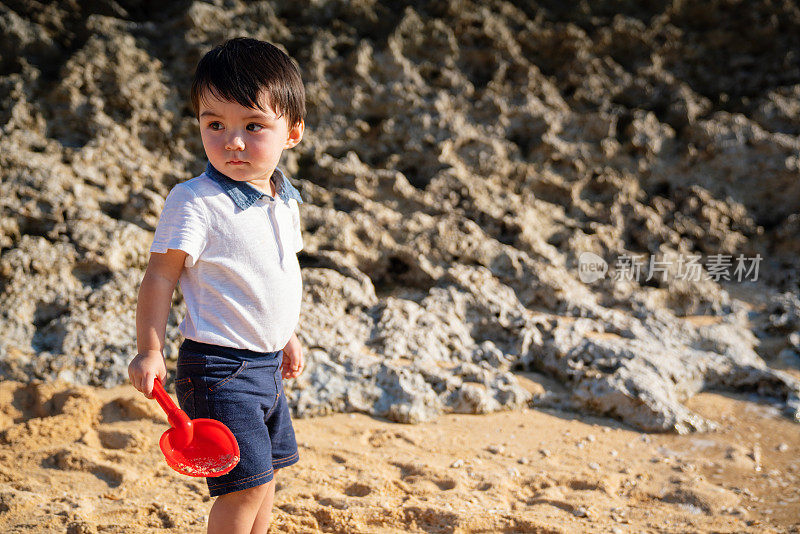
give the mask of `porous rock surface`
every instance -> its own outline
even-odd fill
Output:
[[[47,2],[13,0],[0,4],[0,181],[0,369],[5,377],[27,380],[60,377],[80,384],[113,385],[127,380],[126,365],[135,352],[136,295],[164,197],[175,184],[202,172],[205,159],[186,95],[193,67],[204,52],[228,37],[247,35],[276,42],[299,61],[307,88],[307,136],[281,162],[306,201],[301,208],[305,247],[300,256],[304,279],[304,305],[298,333],[306,349],[307,369],[287,390],[297,416],[357,410],[404,422],[427,421],[446,411],[481,413],[529,405],[560,405],[612,415],[642,429],[686,432],[714,427],[682,404],[703,387],[748,390],[770,396],[797,418],[800,382],[767,364],[778,360],[796,367],[800,354],[800,316],[797,296],[800,217],[800,12],[794,2],[649,3],[587,2],[568,8],[557,2],[350,2],[137,2],[107,0]],[[758,281],[604,278],[589,284],[578,279],[578,256],[588,250],[612,265],[623,254],[667,259],[689,254],[763,256]],[[515,377],[521,369],[548,373],[566,384],[571,395],[531,394]],[[166,358],[175,359],[184,304],[178,291],[167,329]],[[747,284],[760,299],[756,304],[731,293]]]

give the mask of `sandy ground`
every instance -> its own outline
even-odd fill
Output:
[[[559,411],[530,410],[482,415],[448,415],[428,424],[402,425],[359,414],[341,414],[295,421],[302,461],[279,472],[272,532],[404,533],[582,532],[800,532],[800,426],[783,418],[772,405],[739,395],[704,393],[689,401],[691,408],[721,423],[720,432],[687,436],[643,434],[612,420]],[[0,384],[0,532],[134,533],[145,532],[202,533],[211,502],[204,480],[178,475],[165,464],[157,443],[167,424],[157,404],[127,386],[104,389],[63,384],[29,384],[7,382]],[[526,375],[532,388],[542,377]]]

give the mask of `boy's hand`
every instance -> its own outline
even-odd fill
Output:
[[[284,379],[295,378],[302,373],[304,366],[304,362],[301,344],[295,333],[293,334],[286,346],[283,349],[284,355],[282,365],[282,376]]]
[[[151,350],[138,354],[130,363],[128,369],[129,377],[134,387],[145,395],[149,399],[153,398],[152,392],[155,378],[157,375],[163,384],[166,378],[166,370],[164,358],[160,351],[155,350]]]

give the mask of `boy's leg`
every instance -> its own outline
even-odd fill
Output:
[[[272,517],[272,510],[274,501],[275,485],[276,481],[275,477],[277,474],[278,469],[275,469],[273,479],[266,485],[269,486],[264,496],[251,531],[250,534],[267,534],[268,532]]]
[[[218,496],[211,509],[209,516],[207,534],[249,534],[266,494],[274,492],[274,479],[269,483],[233,492]]]

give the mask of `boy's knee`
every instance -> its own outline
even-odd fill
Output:
[[[253,487],[225,494],[217,498],[229,501],[234,501],[241,504],[245,504],[249,503],[258,504],[262,501],[269,488],[270,482]]]

